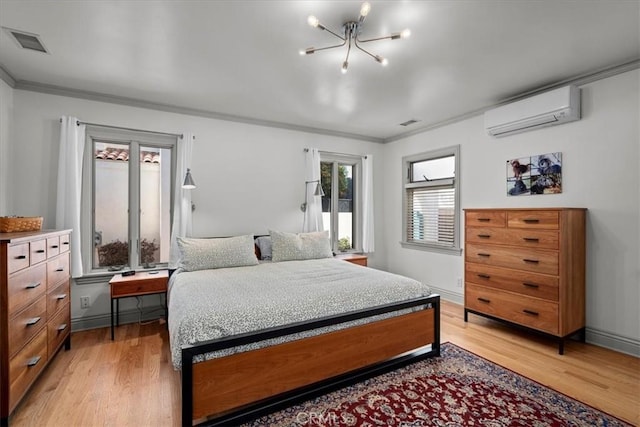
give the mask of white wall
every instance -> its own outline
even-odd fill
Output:
[[[85,121],[134,128],[179,133],[192,130],[196,135],[192,169],[198,188],[193,191],[195,236],[228,235],[249,232],[266,233],[269,228],[298,231],[303,223],[299,206],[304,195],[303,147],[317,147],[326,151],[374,155],[376,238],[376,252],[370,259],[370,265],[410,276],[430,284],[446,298],[462,302],[463,289],[455,284],[463,275],[463,257],[425,252],[401,248],[401,157],[455,144],[461,144],[461,199],[463,208],[490,207],[576,206],[588,208],[587,301],[588,340],[640,355],[639,283],[640,239],[639,117],[640,71],[636,70],[587,85],[582,88],[583,117],[581,121],[498,139],[488,138],[483,129],[483,117],[479,116],[385,145],[244,124],[11,89],[0,83],[2,118],[12,116],[7,111],[14,107],[10,138],[3,123],[0,141],[11,141],[9,169],[0,178],[12,174],[15,184],[4,202],[13,208],[8,213],[26,215],[44,215],[46,227],[54,224],[57,147],[60,115],[74,115]],[[512,198],[505,195],[506,159],[557,151],[563,152],[563,194]],[[108,312],[108,285],[102,283],[93,285],[73,285],[72,315],[74,319],[105,316]],[[88,310],[80,310],[78,300],[81,295],[91,295],[94,305]],[[13,102],[6,102],[6,92],[13,96]]]
[[[587,233],[587,340],[640,355],[640,284],[640,246],[639,147],[640,143],[639,118],[640,71],[636,70],[582,86],[582,120],[575,122],[497,139],[487,136],[483,128],[483,116],[478,116],[385,145],[383,168],[385,173],[384,199],[385,233],[388,269],[423,281],[438,289],[444,297],[463,302],[463,288],[457,286],[457,279],[463,277],[463,256],[444,255],[402,248],[399,244],[402,231],[401,205],[402,195],[401,157],[457,144],[461,145],[461,208],[504,207],[552,207],[559,206],[588,208]],[[506,160],[525,156],[562,151],[563,194],[511,197],[506,196]]]
[[[191,192],[195,206],[193,231],[195,236],[220,236],[244,233],[266,234],[271,229],[297,232],[301,231],[303,217],[299,207],[304,197],[304,147],[315,147],[327,151],[361,155],[373,154],[376,168],[382,168],[382,145],[354,140],[177,114],[20,90],[15,90],[11,169],[16,185],[12,187],[10,197],[16,212],[25,215],[44,215],[46,228],[54,226],[59,128],[59,118],[63,115],[75,116],[87,122],[172,133],[194,132],[196,136],[191,169],[197,188]],[[105,282],[89,285],[72,285],[72,319],[95,318],[104,324],[109,310],[109,289]],[[382,240],[383,224],[379,221],[376,229],[380,249],[370,257],[371,265],[384,268],[385,255]],[[90,309],[79,309],[79,296],[91,296],[93,304]],[[382,197],[376,203],[376,217],[382,218]],[[123,300],[122,310],[134,307],[134,302]],[[377,175],[375,185],[382,187],[382,175]],[[157,304],[157,297],[150,296],[150,304]]]
[[[6,216],[12,214],[9,202],[9,194],[8,190],[10,187],[9,162],[9,152],[10,136],[13,114],[13,98],[14,90],[6,83],[0,79],[0,216]]]

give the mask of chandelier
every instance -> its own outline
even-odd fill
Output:
[[[379,55],[375,55],[367,50],[360,46],[360,44],[387,39],[393,40],[410,37],[410,30],[406,29],[400,33],[396,33],[386,36],[362,40],[359,37],[366,17],[370,11],[371,6],[368,2],[364,2],[361,7],[360,15],[357,21],[348,21],[343,24],[343,35],[338,34],[325,26],[314,16],[308,16],[308,22],[310,26],[324,30],[328,32],[342,41],[342,43],[335,45],[319,48],[311,47],[300,51],[300,55],[307,55],[312,54],[318,51],[325,50],[347,46],[347,52],[341,70],[344,75],[347,72],[349,63],[348,62],[352,45],[368,55],[383,66],[388,65],[388,60]]]

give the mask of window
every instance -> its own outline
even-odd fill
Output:
[[[459,221],[459,146],[448,148],[411,156],[403,158],[404,183],[403,194],[403,236],[402,243],[403,247],[427,250],[439,252],[460,254]]]
[[[329,231],[333,251],[336,253],[341,252],[357,251],[362,249],[361,238],[362,234],[361,203],[362,161],[360,157],[330,154],[321,152],[321,183],[325,194],[322,198],[322,207],[324,228]]]
[[[139,132],[87,127],[87,132],[83,178],[83,215],[82,232],[83,261],[86,272],[110,271],[125,268],[136,269],[168,264],[169,259],[172,200],[174,182],[176,137]]]

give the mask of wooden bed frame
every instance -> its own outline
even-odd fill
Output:
[[[417,360],[440,355],[440,304],[438,294],[352,312],[224,338],[182,347],[182,426],[190,426],[195,424],[214,425],[235,425],[376,375],[387,372]],[[360,319],[412,308],[418,310],[385,319],[259,349],[194,363],[194,358],[210,352]]]

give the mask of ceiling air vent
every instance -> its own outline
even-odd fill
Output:
[[[7,32],[17,43],[21,48],[45,53],[49,53],[44,46],[41,40],[39,35],[16,30],[8,28],[4,28]]]
[[[400,123],[400,126],[402,126],[406,127],[414,124],[420,121],[415,119],[411,119],[402,123]]]

